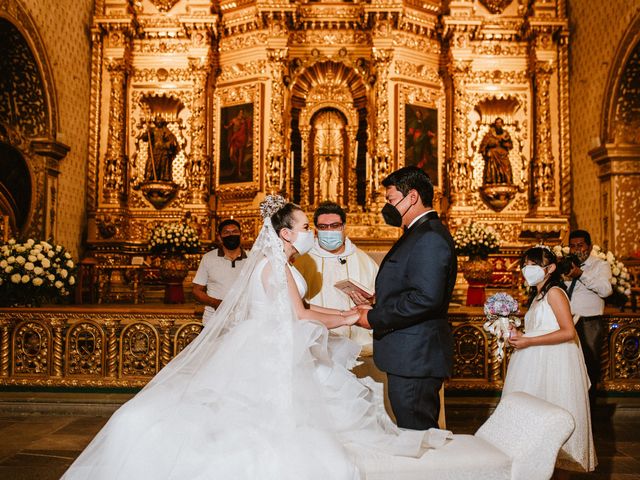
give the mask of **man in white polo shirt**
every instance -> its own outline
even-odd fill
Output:
[[[204,254],[192,283],[194,298],[205,305],[203,320],[205,324],[212,316],[228,292],[242,268],[241,260],[248,258],[246,253],[241,246],[241,226],[236,220],[228,219],[220,223],[217,230],[221,247]]]
[[[604,322],[602,317],[605,303],[604,299],[612,294],[612,287],[611,283],[612,273],[608,262],[595,256],[591,255],[592,245],[590,234],[584,230],[575,230],[570,233],[569,240],[570,253],[576,255],[581,265],[574,265],[568,275],[572,279],[566,282],[572,313],[581,317],[576,324],[576,330],[579,336],[591,385],[589,392],[592,409],[595,401],[597,384],[600,379],[600,356],[605,330]]]

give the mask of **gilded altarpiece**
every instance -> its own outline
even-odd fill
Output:
[[[524,246],[536,241],[559,242],[567,235],[570,195],[567,71],[568,28],[564,2],[534,2],[529,9],[522,0],[498,4],[470,0],[455,3],[443,10],[440,2],[430,1],[418,6],[410,2],[289,3],[286,7],[269,1],[244,2],[221,1],[218,10],[205,0],[180,0],[170,6],[146,0],[138,2],[97,2],[94,23],[92,129],[89,168],[89,243],[107,261],[127,261],[114,252],[144,253],[149,228],[159,222],[186,218],[198,227],[205,246],[212,241],[217,221],[232,215],[243,224],[249,244],[260,229],[257,206],[266,193],[280,192],[302,205],[310,213],[321,200],[332,197],[348,209],[350,238],[372,250],[385,250],[400,233],[384,224],[379,213],[384,201],[381,182],[388,173],[406,164],[408,107],[432,113],[438,124],[430,146],[436,152],[436,206],[453,230],[469,220],[494,226],[501,233],[504,258],[493,258],[500,284],[509,285],[512,260]],[[222,134],[232,127],[222,114],[244,105],[250,113],[251,170],[237,180],[222,174]],[[149,177],[150,141],[162,129],[170,140],[171,175]],[[490,159],[496,156],[485,139],[497,131],[505,138],[501,180],[488,175]],[[321,123],[336,135],[331,147],[318,141]]]

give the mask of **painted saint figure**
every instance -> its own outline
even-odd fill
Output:
[[[227,140],[229,151],[229,160],[235,167],[237,177],[243,177],[243,165],[245,153],[251,133],[251,116],[245,116],[245,109],[240,109],[238,113],[224,128],[229,131]]]
[[[148,125],[147,131],[141,137],[142,140],[148,142],[148,156],[145,168],[145,181],[162,181],[173,182],[172,169],[172,164],[178,152],[179,144],[176,137],[167,126],[167,121],[157,116],[153,121],[153,126]]]
[[[509,159],[509,152],[513,147],[513,143],[509,134],[504,128],[504,122],[502,118],[498,117],[490,127],[488,131],[483,138],[480,145],[479,150],[485,162],[483,177],[483,185],[502,184],[507,184],[511,185],[513,182],[512,167]]]

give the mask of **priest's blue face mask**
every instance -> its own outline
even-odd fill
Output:
[[[344,242],[342,230],[319,230],[318,233],[318,242],[321,248],[328,251],[332,251],[336,250],[342,246]]]

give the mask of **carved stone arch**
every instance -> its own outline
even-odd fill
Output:
[[[626,31],[618,47],[610,71],[604,94],[603,101],[600,137],[602,143],[613,143],[618,144],[625,143],[640,144],[640,116],[637,109],[640,104],[640,12],[635,17]],[[628,118],[635,106],[636,108],[634,118]],[[633,101],[636,105],[632,105],[628,103]],[[629,84],[635,82],[635,87]]]
[[[55,239],[56,235],[59,162],[70,149],[56,140],[58,128],[58,111],[53,77],[44,46],[34,22],[27,11],[15,0],[8,0],[0,4],[0,117],[2,121],[0,128],[0,142],[7,147],[2,153],[3,161],[13,156],[11,152],[15,150],[26,164],[30,186],[29,202],[12,209],[12,214],[0,214],[4,224],[9,216],[15,217],[15,229],[11,234]],[[11,192],[15,195],[17,186],[4,183],[5,193]],[[10,200],[4,205],[11,205]]]
[[[18,124],[26,137],[55,139],[58,129],[58,110],[54,79],[45,48],[34,22],[28,12],[15,0],[9,0],[0,4],[0,56],[2,80],[10,80],[17,83],[22,96],[31,104],[26,111],[14,112],[6,109],[4,97],[0,103],[0,115],[9,120],[19,113]],[[0,89],[10,95],[6,89]]]
[[[360,182],[356,171],[360,162],[363,164],[360,170],[364,176],[364,162],[366,153],[366,142],[362,141],[362,149],[357,139],[366,138],[368,88],[362,74],[353,66],[349,66],[342,62],[324,58],[309,61],[307,65],[296,65],[296,73],[290,89],[292,112],[291,144],[294,157],[294,178],[299,179],[299,183],[292,185],[294,197],[304,207],[314,206],[321,200],[318,188],[320,181],[316,174],[320,171],[314,163],[311,141],[312,127],[312,119],[320,112],[334,110],[343,115],[346,121],[345,130],[345,148],[344,157],[340,167],[339,190],[337,201],[352,211],[357,209],[358,189],[345,187],[350,185],[364,184],[364,180]]]

